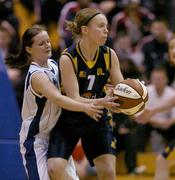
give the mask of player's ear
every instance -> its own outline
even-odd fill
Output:
[[[28,46],[26,46],[25,49],[27,53],[31,54],[31,48]]]
[[[81,25],[81,31],[83,34],[87,34],[88,30],[87,26],[83,25],[82,27]]]

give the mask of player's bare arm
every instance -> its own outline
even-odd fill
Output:
[[[109,108],[116,108],[117,104],[113,102],[115,99],[116,98],[104,97],[106,98],[94,99],[90,99],[84,98],[79,95],[79,87],[76,75],[71,61],[68,56],[64,55],[62,55],[60,61],[60,69],[62,76],[62,81],[64,90],[66,93],[66,95],[78,101],[88,103],[93,103],[104,106],[104,107]]]
[[[119,61],[117,56],[115,52],[113,52],[115,51],[111,49],[111,63],[110,76],[112,84],[113,86],[114,84],[114,86],[120,82],[124,79],[120,69]]]
[[[32,87],[35,92],[46,97],[59,106],[72,111],[80,111],[84,112],[96,120],[101,117],[103,106],[95,106],[92,104],[86,104],[72,100],[72,99],[66,96],[61,95],[61,94],[58,90],[44,73],[35,73],[32,77]]]

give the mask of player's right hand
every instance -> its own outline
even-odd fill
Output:
[[[85,108],[84,112],[89,116],[96,121],[98,121],[101,117],[103,113],[104,106],[96,105],[93,103],[89,104],[87,104],[86,103]]]

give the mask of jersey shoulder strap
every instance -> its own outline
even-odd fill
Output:
[[[76,44],[73,44],[73,45],[63,51],[61,55],[65,55],[68,56],[71,61],[72,62],[75,73],[77,74],[78,64],[77,59],[77,55]]]
[[[104,56],[104,60],[106,65],[106,69],[109,70],[111,67],[111,49],[107,46],[103,45],[105,46],[101,46],[100,49],[101,53],[102,52]]]

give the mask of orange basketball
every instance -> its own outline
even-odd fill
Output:
[[[119,108],[122,113],[129,115],[133,115],[140,111],[145,107],[145,103],[147,102],[148,98],[148,92],[146,86],[141,82],[137,79],[131,79],[129,78],[125,80],[116,85],[116,86],[114,89],[114,97],[115,95],[119,97],[117,101],[120,105],[120,107]]]

